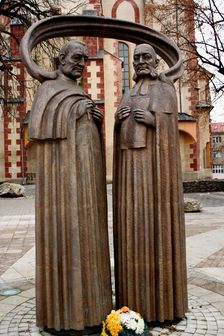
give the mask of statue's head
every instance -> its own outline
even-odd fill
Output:
[[[66,76],[70,78],[75,80],[81,77],[82,75],[85,63],[88,57],[87,49],[85,43],[78,41],[70,41],[66,43],[65,43],[59,52],[59,70]]]
[[[134,51],[133,59],[133,66],[135,71],[134,80],[137,81],[141,78],[146,77],[155,78],[159,77],[158,76],[156,69],[157,65],[158,65],[158,61],[154,48],[152,47],[148,44],[139,44],[141,45],[137,45]]]

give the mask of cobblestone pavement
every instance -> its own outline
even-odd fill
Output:
[[[176,324],[151,328],[149,334],[153,336],[171,335],[188,336],[193,335],[224,336],[224,193],[187,194],[187,197],[195,198],[201,201],[203,205],[202,212],[185,214],[186,224],[187,248],[188,278],[189,310],[185,319]],[[26,186],[26,196],[18,199],[8,199],[0,198],[0,275],[0,336],[50,335],[45,332],[39,331],[35,324],[35,292],[34,288],[35,262],[34,231],[34,185]],[[108,189],[109,226],[110,246],[112,253],[112,228],[111,185]],[[15,290],[15,295],[11,292],[2,293],[2,290]]]

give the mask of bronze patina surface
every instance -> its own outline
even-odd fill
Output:
[[[116,302],[118,307],[125,305],[141,314],[148,322],[153,321],[163,322],[167,320],[171,321],[178,318],[183,318],[187,309],[186,268],[184,219],[177,119],[177,104],[175,90],[172,81],[166,80],[158,75],[156,70],[157,62],[156,54],[153,48],[147,44],[140,44],[135,48],[134,55],[135,85],[123,98],[116,114],[114,156],[113,197],[115,268]]]
[[[79,51],[81,66],[71,78],[68,68],[75,59],[66,57],[72,53],[61,53],[59,70],[48,72],[40,68],[32,58],[31,53],[37,44],[50,38],[66,36],[99,36],[125,40],[138,44],[143,44],[136,52],[143,48],[150,49],[146,44],[151,44],[159,56],[163,58],[169,67],[158,76],[154,70],[156,61],[153,51],[147,52],[152,58],[139,70],[140,57],[135,59],[136,85],[127,97],[123,99],[116,117],[115,134],[114,191],[114,222],[116,293],[117,305],[128,305],[132,309],[140,312],[149,321],[164,321],[184,316],[187,307],[186,294],[185,245],[177,122],[177,109],[175,91],[172,83],[181,76],[183,69],[179,51],[175,44],[162,34],[147,27],[130,22],[99,17],[69,16],[56,16],[35,23],[26,33],[21,44],[21,54],[28,71],[31,75],[42,83],[38,91],[33,105],[30,128],[30,137],[36,141],[38,162],[37,167],[36,235],[37,239],[37,324],[53,331],[65,330],[72,333],[85,333],[84,329],[98,325],[111,310],[111,290],[106,216],[105,179],[104,157],[102,148],[101,125],[102,115],[87,95],[76,83],[76,78],[81,74],[86,54],[85,46],[79,44]],[[150,73],[143,73],[148,68],[152,69]]]
[[[35,78],[42,82],[44,80],[57,77],[56,71],[48,72],[38,66],[38,64],[32,59],[31,52],[34,47],[39,43],[48,39],[56,37],[69,36],[98,36],[126,40],[137,44],[144,43],[149,43],[154,47],[159,56],[161,56],[169,66],[169,69],[165,71],[161,74],[174,81],[180,77],[183,71],[182,62],[179,50],[173,42],[163,34],[148,27],[131,22],[120,20],[100,17],[88,16],[59,15],[38,21],[29,28],[24,37],[21,46],[21,55],[29,73]]]
[[[38,326],[47,328],[51,333],[62,334],[79,334],[87,328],[98,326],[112,308],[110,264],[107,223],[106,179],[101,130],[103,115],[90,98],[75,81],[82,75],[87,53],[86,46],[82,43],[73,41],[65,44],[59,52],[59,66],[56,79],[44,81],[37,91],[33,102],[29,127],[29,137],[34,140],[37,153],[36,206],[36,318]]]

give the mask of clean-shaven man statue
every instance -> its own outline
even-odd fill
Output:
[[[70,335],[95,332],[95,326],[99,326],[112,307],[111,296],[111,282],[107,224],[107,210],[105,168],[101,129],[103,115],[90,98],[77,83],[77,79],[81,77],[87,57],[86,45],[81,42],[71,41],[63,46],[59,53],[59,65],[57,79],[44,81],[38,89],[33,104],[29,129],[29,136],[36,142],[37,158],[36,205],[36,293],[37,325],[44,328],[54,334]]]

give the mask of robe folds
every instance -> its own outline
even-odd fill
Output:
[[[106,188],[104,155],[101,134],[91,115],[82,111],[80,103],[85,99],[90,99],[75,82],[61,75],[57,79],[44,82],[40,87],[35,97],[31,113],[31,118],[29,128],[29,137],[36,141],[37,159],[36,200],[36,294],[37,326],[60,330],[83,330],[88,327],[100,325],[105,316],[110,312],[112,305],[110,263],[108,238]]]
[[[115,143],[113,186],[113,209],[115,264],[116,307],[126,305],[131,309],[140,313],[148,322],[153,321],[161,322],[178,318],[183,318],[187,309],[186,268],[184,216],[177,120],[177,107],[175,90],[172,84],[166,83],[160,80],[141,79],[123,99],[120,106],[130,106],[131,110],[141,108],[152,112],[155,118],[155,127],[136,122],[132,113],[120,123],[115,124]]]

